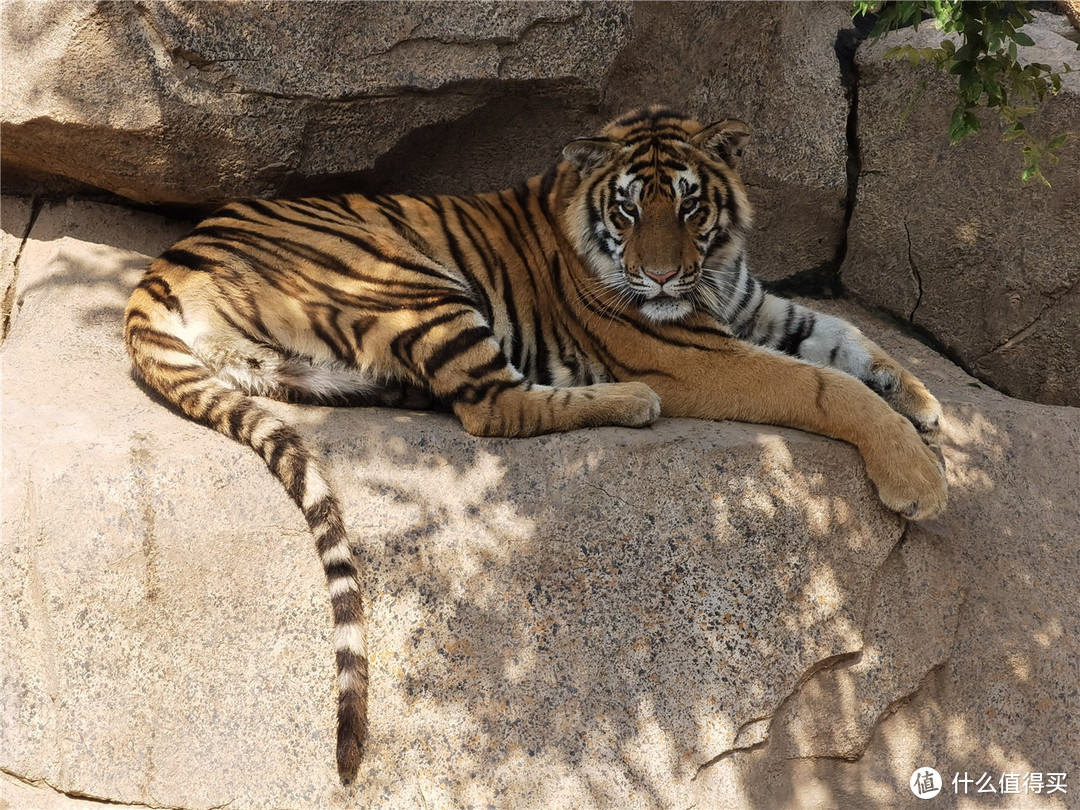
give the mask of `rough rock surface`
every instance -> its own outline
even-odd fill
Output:
[[[853,448],[820,437],[769,427],[665,419],[647,430],[602,429],[520,441],[474,440],[449,417],[396,411],[279,407],[301,423],[343,495],[349,527],[369,564],[372,730],[357,787],[340,788],[333,767],[334,682],[326,585],[300,516],[254,454],[162,407],[130,380],[121,340],[122,306],[142,267],[187,226],[97,203],[44,206],[20,249],[11,331],[3,347],[3,521],[0,554],[4,795],[64,808],[60,794],[141,805],[177,807],[649,807],[902,806],[912,770],[1080,773],[1075,572],[1080,564],[1080,423],[1076,409],[1025,404],[984,388],[923,347],[867,321],[865,326],[940,393],[952,426],[947,442],[953,505],[939,522],[909,527],[879,505]],[[1067,808],[1061,794],[1039,797],[1039,808]]]
[[[935,46],[941,35],[926,26],[917,33],[899,32],[859,51],[858,133],[862,168],[842,276],[846,290],[860,301],[882,308],[925,329],[974,374],[1006,393],[1044,403],[1080,405],[1080,169],[1076,134],[1080,129],[1080,73],[1064,74],[1061,94],[1045,103],[1030,125],[1046,135],[1070,131],[1074,134],[1061,153],[1061,165],[1046,172],[1054,188],[1020,181],[1022,162],[1018,142],[1002,142],[1003,124],[993,115],[982,116],[983,131],[951,147],[946,134],[956,95],[948,80],[926,66],[912,72],[905,61],[882,61],[884,50],[895,45]],[[1026,26],[1038,47],[1024,48],[1021,58],[1060,67],[1063,62],[1080,68],[1077,45],[1042,25]],[[925,85],[905,124],[900,124],[906,108]]]
[[[85,183],[140,202],[207,204],[235,198],[340,188],[457,193],[501,188],[549,168],[569,139],[590,134],[615,113],[648,103],[667,103],[708,119],[742,117],[758,132],[745,174],[760,213],[754,247],[761,275],[783,277],[835,261],[842,240],[846,189],[846,105],[834,43],[838,31],[851,25],[846,5],[692,3],[662,4],[554,2],[536,3],[166,3],[128,4],[8,2],[2,9],[4,184],[49,190]]]

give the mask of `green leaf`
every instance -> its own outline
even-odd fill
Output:
[[[1025,130],[1024,125],[1020,122],[1018,122],[1006,130],[1002,137],[1004,141],[1011,141],[1017,139],[1025,134]]]
[[[1069,137],[1067,133],[1053,137],[1048,143],[1046,149],[1049,151],[1057,150],[1067,141]]]
[[[852,20],[859,16],[865,16],[873,12],[878,3],[864,0],[857,0],[853,3]]]
[[[980,124],[977,118],[969,111],[961,107],[957,107],[953,113],[948,131],[950,142],[954,144],[971,134],[979,130]]]
[[[1031,37],[1022,31],[1013,32],[1012,39],[1019,44],[1025,46],[1033,46],[1035,43]]]

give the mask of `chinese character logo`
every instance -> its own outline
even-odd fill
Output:
[[[921,799],[931,799],[939,794],[943,785],[941,776],[935,769],[927,767],[920,767],[913,773],[909,781],[909,785],[913,794]]]

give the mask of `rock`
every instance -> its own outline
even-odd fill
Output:
[[[967,807],[951,784],[954,776],[991,774],[997,792],[1006,773],[1021,777],[1016,806],[1073,807],[1072,789],[1036,797],[1023,786],[1028,773],[1074,773],[1080,761],[1080,689],[1075,672],[1080,614],[1071,573],[1080,562],[1080,418],[1076,408],[1045,406],[1019,401],[985,388],[930,351],[890,332],[880,323],[859,318],[854,306],[819,303],[819,308],[859,321],[867,334],[910,364],[944,403],[949,429],[943,450],[950,472],[950,506],[941,520],[911,525],[875,577],[877,585],[860,653],[810,675],[773,717],[768,742],[750,751],[734,752],[698,777],[698,806],[755,807],[819,807],[906,806],[908,779],[917,768],[933,767],[945,777],[945,789],[933,806]],[[905,696],[882,710],[867,697],[890,685]],[[927,672],[919,684],[904,683],[901,669]]]
[[[752,244],[759,274],[776,279],[835,262],[843,237],[847,110],[834,43],[838,31],[851,25],[845,5],[676,3],[655,7],[648,4],[559,2],[524,4],[446,3],[200,4],[9,3],[3,5],[3,46],[9,75],[3,86],[3,165],[6,188],[22,187],[46,194],[93,186],[139,202],[207,205],[241,197],[319,192],[341,188],[460,194],[506,187],[555,163],[565,142],[592,133],[614,114],[649,103],[665,102],[706,118],[743,117],[757,130],[745,172],[759,217]]]
[[[92,800],[71,797],[45,786],[41,786],[16,779],[3,772],[0,776],[0,810],[22,810],[27,807],[36,810],[100,810],[100,803]]]
[[[1067,19],[1075,30],[1080,31],[1080,0],[1056,0],[1056,4],[1062,11]]]
[[[628,34],[622,7],[564,3],[500,6],[495,13],[485,4],[391,2],[375,4],[339,3],[313,5],[242,3],[223,5],[179,4],[126,5],[13,3],[4,7],[4,53],[20,67],[4,85],[5,162],[25,172],[48,171],[142,202],[214,203],[237,197],[281,194],[302,179],[363,171],[411,131],[469,115],[497,96],[492,87],[527,80],[552,90],[565,107],[575,93],[595,97],[595,84]]]
[[[1044,403],[1080,405],[1080,170],[1080,152],[1073,137],[1062,150],[1060,166],[1045,169],[1053,188],[1021,182],[1020,144],[1001,140],[1004,127],[993,115],[982,115],[983,131],[950,148],[946,133],[956,94],[948,79],[925,66],[912,73],[906,62],[881,61],[885,48],[908,43],[922,48],[936,45],[941,35],[928,26],[917,32],[899,32],[858,51],[859,83],[858,129],[862,168],[842,276],[845,289],[858,300],[886,310],[926,330],[973,374],[1006,393]],[[1045,103],[1031,125],[1047,135],[1080,129],[1080,73],[1064,74],[1061,94]],[[1080,67],[1076,45],[1038,24],[1024,28],[1037,42],[1021,57],[1059,67],[1064,62]],[[900,123],[913,95],[926,84],[905,125]]]
[[[355,787],[340,788],[333,764],[334,680],[328,599],[320,568],[299,512],[253,453],[172,413],[131,382],[121,341],[122,307],[144,264],[187,225],[94,202],[43,206],[19,257],[16,318],[3,348],[4,468],[0,582],[4,592],[1,768],[11,778],[82,798],[167,807],[688,806],[758,807],[791,804],[891,805],[915,767],[1078,772],[1076,641],[1080,625],[1073,575],[1080,560],[1080,422],[1077,410],[1024,403],[983,388],[938,356],[845,305],[832,311],[858,320],[942,396],[952,427],[947,443],[953,505],[939,522],[909,527],[879,505],[854,448],[816,436],[772,427],[669,419],[647,430],[600,429],[518,441],[474,439],[448,416],[388,410],[274,406],[295,420],[323,455],[369,569],[372,725],[368,752]],[[1066,806],[1047,795],[1039,807]]]

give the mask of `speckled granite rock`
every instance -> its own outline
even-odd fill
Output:
[[[1054,188],[1021,181],[1022,159],[1019,141],[1002,142],[1005,125],[995,114],[982,114],[983,131],[951,147],[946,132],[956,100],[955,80],[924,66],[912,71],[904,60],[882,60],[886,48],[907,44],[935,47],[942,36],[929,25],[916,32],[899,31],[857,53],[860,76],[858,130],[862,168],[842,276],[848,294],[922,327],[983,380],[1012,395],[1049,404],[1080,405],[1080,150],[1073,136],[1062,149],[1060,165],[1045,170]],[[1046,101],[1028,125],[1043,138],[1080,129],[1080,73],[1063,74],[1061,94]],[[1075,44],[1042,22],[1025,27],[1038,46],[1021,49],[1021,60],[1048,63],[1060,72],[1063,62],[1080,69],[1080,52]],[[1041,14],[1048,23],[1062,19]]]
[[[495,85],[527,81],[545,84],[566,106],[576,92],[596,95],[596,87],[630,33],[624,6],[563,2],[535,4],[433,3],[184,3],[125,4],[13,2],[3,8],[5,57],[15,68],[4,85],[4,166],[35,175],[43,172],[99,187],[138,201],[200,203],[279,193],[295,180],[364,170],[411,131],[466,116],[499,96]]]
[[[167,245],[185,225],[93,203],[44,207],[20,255],[13,325],[3,349],[2,691],[0,767],[20,780],[75,796],[167,807],[453,807],[776,806],[775,795],[812,806],[812,796],[843,796],[865,805],[907,789],[907,763],[929,750],[935,763],[991,767],[1025,758],[1033,769],[1077,771],[1075,642],[1079,609],[1070,587],[1079,557],[1076,410],[1029,405],[980,388],[932,353],[886,332],[883,337],[942,394],[955,425],[948,448],[955,506],[937,523],[912,529],[879,506],[852,447],[791,430],[671,419],[643,431],[607,429],[517,441],[471,439],[447,416],[394,411],[280,407],[301,422],[344,497],[349,527],[366,557],[371,612],[372,740],[356,787],[341,789],[332,764],[334,692],[328,599],[303,521],[254,454],[160,407],[130,380],[120,337],[123,304],[147,257]]]
[[[911,364],[942,400],[951,426],[944,450],[950,473],[950,507],[940,520],[910,526],[875,577],[875,591],[860,652],[811,675],[773,716],[768,743],[752,751],[733,753],[702,773],[696,783],[698,806],[761,808],[946,807],[1075,808],[1080,758],[1080,606],[1075,585],[1080,556],[1080,412],[1076,408],[1033,405],[1001,395],[958,373],[955,366],[910,341],[898,339],[878,323],[862,319],[863,330]],[[907,791],[911,773],[928,765],[945,776],[945,791],[928,804]],[[1022,781],[1029,774],[1067,773],[1068,792],[1027,792]],[[990,773],[997,794],[953,791],[953,776],[977,778]],[[905,696],[880,712],[866,700],[890,684]],[[1020,776],[1019,792],[1010,796],[999,793],[1006,773]],[[920,668],[928,673],[916,685],[900,682]],[[859,311],[847,305],[828,310],[852,317]]]

